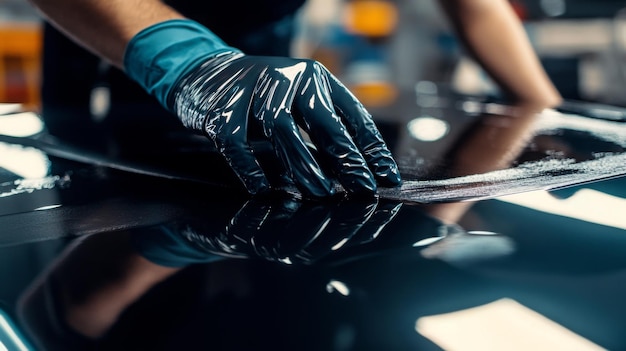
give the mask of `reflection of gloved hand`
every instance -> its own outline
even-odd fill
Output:
[[[176,231],[188,240],[190,245],[220,255],[235,257],[254,257],[291,264],[315,262],[342,247],[358,246],[374,240],[387,224],[391,222],[401,208],[401,203],[379,200],[375,198],[365,201],[344,200],[330,203],[305,202],[287,198],[276,198],[272,199],[250,199],[226,223],[224,227],[216,228],[215,221],[207,220],[205,216],[189,218],[184,222],[178,223]]]
[[[248,56],[226,45],[209,30],[190,20],[172,20],[155,25],[141,32],[129,43],[125,57],[125,67],[128,74],[158,98],[164,106],[177,114],[185,126],[204,133],[211,139],[250,193],[258,193],[269,189],[270,185],[265,172],[260,165],[251,144],[253,140],[269,141],[282,168],[281,172],[289,182],[293,182],[305,195],[317,197],[332,195],[334,191],[332,179],[337,179],[347,192],[376,192],[377,181],[384,186],[394,186],[400,184],[400,176],[396,164],[369,114],[350,92],[327,70],[317,61],[279,57]],[[306,132],[320,155],[316,158],[307,147],[302,131]]]

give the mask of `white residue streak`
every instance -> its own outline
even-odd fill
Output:
[[[405,180],[401,188],[387,189],[380,189],[381,196],[388,198],[426,203],[471,200],[476,200],[537,190],[545,190],[626,175],[626,153],[617,155],[607,155],[601,158],[577,163],[572,159],[552,159],[526,163],[514,168],[439,180]]]
[[[555,112],[544,112],[541,118],[537,119],[536,132],[540,132],[548,130],[561,130],[565,129],[589,133],[604,141],[612,142],[626,148],[626,124],[623,122],[608,121],[604,120],[578,116],[573,114],[566,114]]]
[[[52,189],[69,181],[69,176],[62,177],[57,175],[55,176],[51,176],[35,179],[19,179],[9,183],[0,184],[0,198],[25,193],[31,193],[37,190],[48,189]]]
[[[513,168],[482,173],[435,180],[410,180],[410,174],[405,174],[406,179],[400,188],[390,189],[380,189],[381,196],[392,199],[424,203],[478,200],[538,190],[546,190],[626,175],[626,153],[604,152],[595,152],[592,160],[578,160],[571,158],[556,158],[564,155],[554,154],[542,160],[523,163]],[[626,148],[626,123],[584,117],[547,110],[537,121],[534,134],[555,134],[565,130],[569,130],[588,133],[597,139]]]

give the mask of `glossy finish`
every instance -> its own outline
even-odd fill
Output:
[[[467,350],[486,350],[485,340],[506,349],[555,350],[554,345],[585,349],[625,349],[626,309],[626,223],[625,132],[623,123],[547,110],[540,114],[517,107],[448,94],[407,96],[388,109],[374,111],[380,130],[397,157],[404,180],[402,191],[379,189],[380,197],[359,199],[339,195],[325,201],[302,201],[286,192],[251,198],[215,166],[211,171],[184,166],[207,150],[205,141],[170,139],[179,152],[161,153],[159,146],[148,145],[131,157],[116,158],[57,142],[40,133],[26,139],[2,136],[3,157],[0,178],[0,305],[26,343],[50,350],[128,349],[309,350],[440,350],[460,344]],[[19,168],[29,159],[32,167]],[[154,151],[159,157],[144,157]]]
[[[250,56],[237,52],[228,52],[209,59],[183,79],[174,89],[175,111],[185,126],[202,132],[212,141],[250,193],[255,194],[274,188],[297,188],[305,197],[314,198],[332,196],[335,192],[334,179],[349,193],[374,194],[379,183],[383,186],[396,186],[401,183],[397,166],[370,115],[352,94],[321,64],[312,60],[287,58]],[[275,155],[272,170],[282,182],[271,184],[266,174],[270,169],[261,165],[256,155],[259,151],[254,142],[268,142]],[[317,151],[312,152],[307,142]]]
[[[429,88],[418,88],[430,93],[404,92],[392,106],[373,112],[383,124],[395,131],[392,148],[403,177],[403,185],[397,189],[379,189],[382,197],[424,203],[475,200],[541,189],[552,189],[626,175],[626,125],[615,116],[624,116],[624,109],[571,101],[557,108],[539,111],[523,106],[512,106],[475,97],[459,96],[449,93],[446,86],[437,86],[429,82],[421,82]]]

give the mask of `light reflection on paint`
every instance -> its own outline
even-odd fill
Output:
[[[21,339],[7,319],[0,313],[0,331],[2,332],[0,335],[6,335],[10,340],[17,348],[17,350],[22,351],[28,351],[29,349]],[[0,347],[4,347],[4,350],[8,350],[4,344],[0,343]]]
[[[335,244],[332,248],[333,251],[335,251],[339,249],[346,243],[349,241],[349,238],[343,238],[339,243]]]
[[[426,246],[443,239],[445,237],[441,236],[438,236],[440,237],[432,237],[423,239],[418,241],[411,246],[413,247],[419,247]]]
[[[626,148],[626,125],[622,122],[610,121],[592,118],[583,117],[579,115],[563,113],[550,109],[544,109],[541,114],[541,118],[537,120],[537,132],[541,132],[548,133],[557,130],[561,130],[565,129],[590,133],[595,137],[601,140],[614,143]]]
[[[460,232],[445,236],[440,240],[435,241],[420,251],[421,256],[428,259],[438,259],[456,265],[465,265],[503,257],[514,253],[516,249],[513,240],[505,236],[491,233],[477,231],[464,233]]]
[[[415,330],[445,350],[463,350],[467,351],[500,350],[514,351],[529,350],[539,351],[546,350],[568,350],[589,351],[604,350],[603,348],[514,300],[508,298],[504,298],[485,305],[445,314],[420,317],[415,324]]]
[[[42,121],[35,113],[29,112],[24,112],[8,115],[0,116],[0,134],[17,137],[22,137],[31,136],[42,131],[44,126]]]
[[[506,202],[539,211],[558,215],[598,224],[622,229],[626,229],[626,199],[617,197],[598,191],[591,189],[581,189],[567,199],[559,199],[544,191],[531,192],[501,197],[496,200]]]
[[[35,178],[42,178],[48,175],[50,164],[49,160],[45,153],[37,149],[28,147],[24,147],[17,145],[13,145],[0,142],[0,168],[3,168],[17,175],[26,179]]]
[[[61,204],[54,204],[56,205],[51,205],[39,207],[40,208],[35,208],[34,211],[41,211],[53,209],[58,208],[62,206]]]
[[[0,115],[2,115],[17,112],[22,108],[22,105],[18,103],[0,103]]]
[[[488,231],[468,231],[467,234],[474,235],[479,235],[494,236],[499,234],[497,233],[496,233]]]
[[[293,263],[289,257],[284,257],[286,258],[281,258],[277,260],[280,262],[288,265],[292,265]]]
[[[7,184],[0,184],[0,198],[5,197],[26,193],[31,193],[38,190],[48,189],[52,189],[58,186],[66,186],[71,182],[71,178],[67,175],[62,177],[58,176],[51,176],[35,179],[19,179]],[[8,191],[4,189],[8,187]]]
[[[328,293],[337,292],[344,296],[348,296],[350,294],[350,290],[344,282],[332,279],[334,280],[330,280],[326,287],[326,289]]]
[[[479,102],[475,101],[464,101],[460,103],[460,107],[462,111],[468,114],[478,114],[484,112],[483,109],[484,103]]]
[[[416,139],[423,141],[435,141],[444,137],[449,131],[449,127],[448,123],[440,119],[427,116],[412,119],[407,125],[410,135]]]

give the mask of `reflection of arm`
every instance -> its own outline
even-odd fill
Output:
[[[175,18],[182,18],[182,16],[158,0],[29,0],[44,13],[44,17],[54,24],[69,36],[87,48],[106,59],[118,67],[122,69],[122,61],[125,48],[130,39],[141,30],[153,24]]]
[[[561,99],[559,94],[547,76],[536,55],[517,16],[507,0],[440,0],[441,4],[468,50],[497,83],[508,93],[519,102],[538,105],[544,107],[557,105]]]
[[[87,337],[96,338],[102,336],[115,323],[122,312],[154,286],[177,272],[180,268],[163,267],[153,263],[135,253],[130,244],[130,233],[107,233],[88,237],[75,247],[71,248],[55,268],[53,274],[59,287],[60,306],[64,312],[67,324],[74,330]]]
[[[469,130],[463,136],[449,151],[446,159],[450,160],[449,169],[452,176],[461,176],[486,173],[509,167],[519,156],[533,136],[533,125],[539,115],[537,108],[526,106],[509,106],[506,110],[506,115],[485,115],[480,118],[475,126]],[[457,223],[473,202],[459,202],[433,205],[428,207],[427,213],[447,223]]]
[[[465,175],[485,173],[509,167],[518,157],[531,140],[533,135],[533,127],[540,111],[534,108],[525,106],[508,106],[506,114],[498,115],[487,115],[481,116],[476,125],[467,131],[449,152],[447,157],[450,161],[450,172],[455,175]]]

